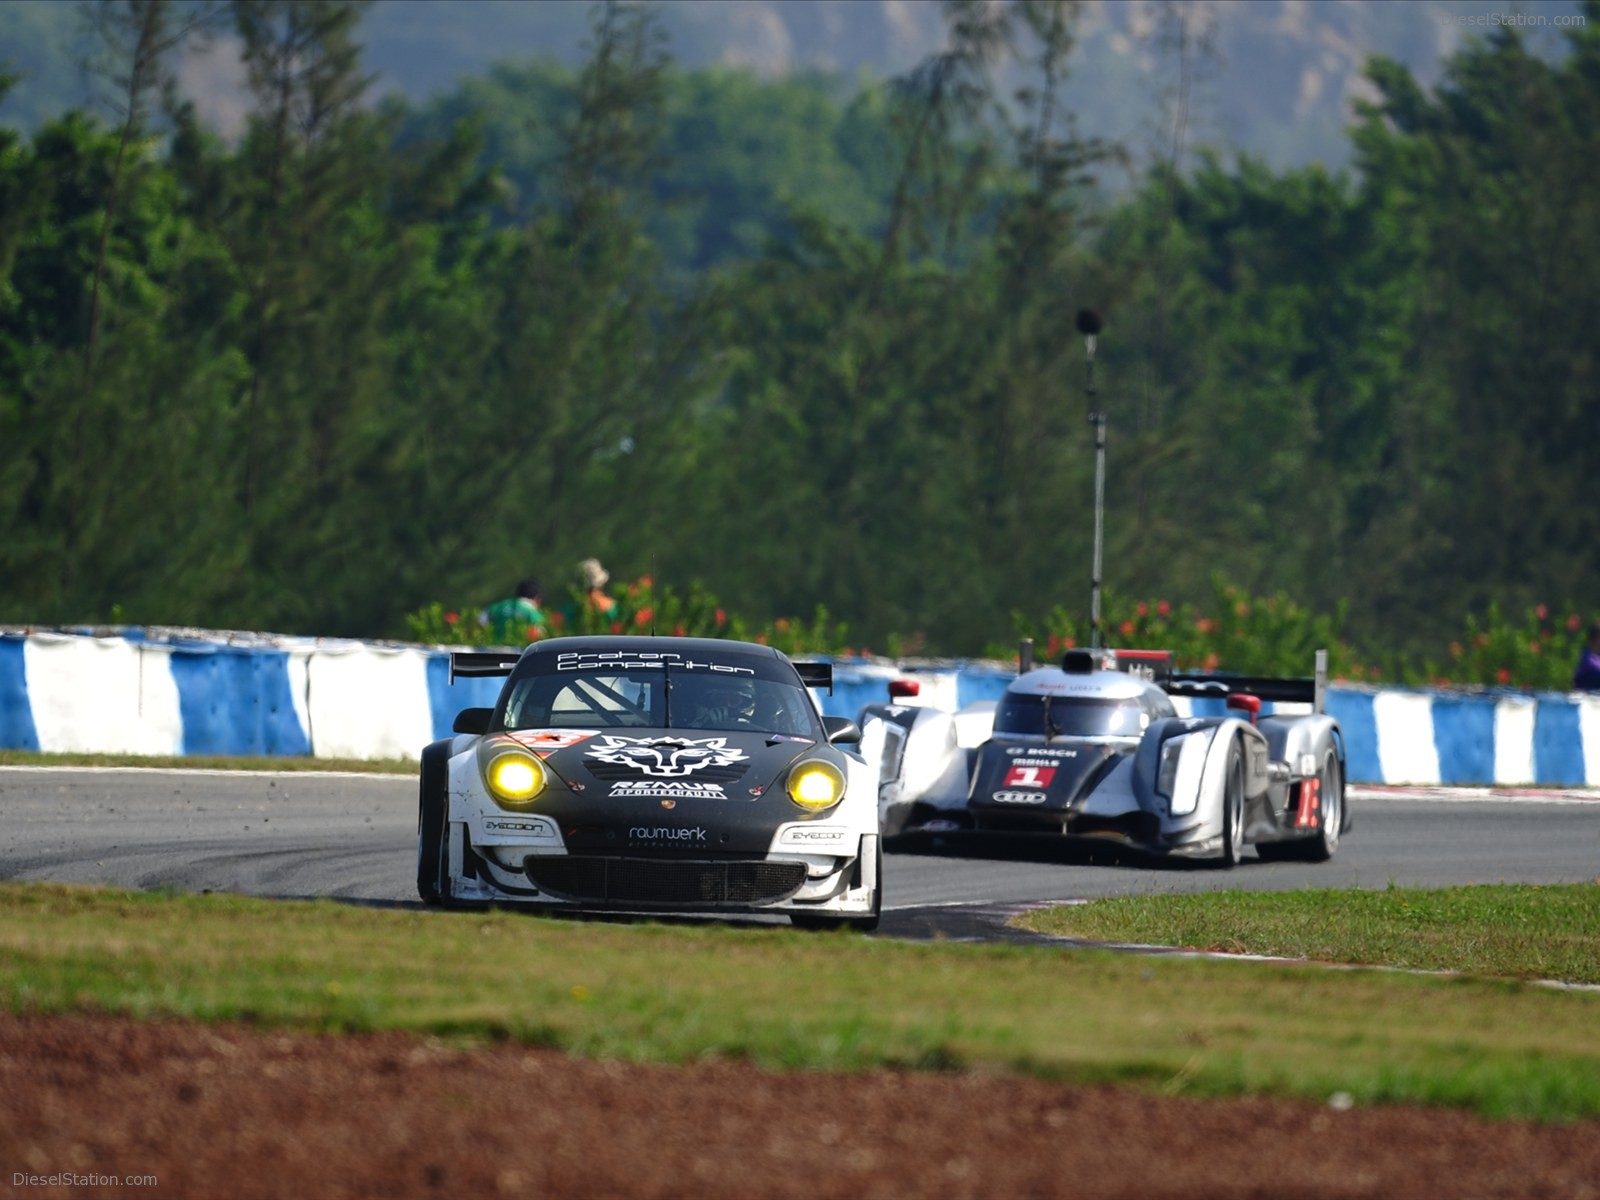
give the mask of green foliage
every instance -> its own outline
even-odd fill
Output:
[[[1493,602],[1481,620],[1469,613],[1463,635],[1450,643],[1446,665],[1435,674],[1430,672],[1432,682],[1489,684],[1539,690],[1568,690],[1571,686],[1574,668],[1586,641],[1588,620],[1576,610],[1559,615],[1542,602],[1523,613],[1520,621],[1509,620]]]
[[[546,607],[549,631],[529,628],[529,641],[549,635],[638,635],[721,638],[766,643],[789,655],[849,654],[846,625],[833,621],[825,606],[818,605],[811,620],[781,617],[760,628],[751,628],[737,616],[730,615],[710,592],[695,580],[685,596],[647,575],[617,588],[615,610],[604,614],[588,602],[583,592],[573,588],[562,605]],[[488,646],[498,644],[495,633],[478,608],[448,608],[435,601],[405,617],[413,640],[430,645]]]
[[[665,56],[654,9],[597,8],[585,65],[505,64],[418,110],[366,103],[359,3],[240,2],[225,8],[245,60],[252,108],[239,141],[221,144],[170,94],[171,139],[73,111],[24,138],[0,129],[0,622],[150,622],[454,642],[439,596],[478,602],[601,549],[630,575],[698,581],[689,594],[625,597],[623,626],[758,636],[810,653],[868,644],[900,654],[977,655],[1025,613],[1041,645],[1085,640],[1095,466],[1075,308],[1105,313],[1095,378],[1109,426],[1104,568],[1110,640],[1167,641],[1187,664],[1302,673],[1316,643],[1349,678],[1561,686],[1572,648],[1564,629],[1491,632],[1552,595],[1592,608],[1600,592],[1593,326],[1600,219],[1590,180],[1600,126],[1600,42],[1592,26],[1570,31],[1565,59],[1534,57],[1513,31],[1464,45],[1433,92],[1381,59],[1353,138],[1360,172],[1281,171],[1212,154],[1186,172],[1176,152],[1112,209],[1097,199],[1092,175],[1126,155],[1080,130],[1062,102],[1078,28],[1069,4],[949,4],[947,45],[900,80],[848,94],[841,80],[680,71]],[[993,75],[1003,47],[1024,88],[1004,96]]]
[[[1346,605],[1331,616],[1312,613],[1283,593],[1256,598],[1214,575],[1212,604],[1204,608],[1163,599],[1133,601],[1111,592],[1102,596],[1102,646],[1170,650],[1177,668],[1292,677],[1310,674],[1316,650],[1327,649],[1329,678],[1335,681],[1449,687],[1507,686],[1530,690],[1567,691],[1587,634],[1588,619],[1574,609],[1560,614],[1540,603],[1513,623],[1492,603],[1484,615],[1465,614],[1463,631],[1449,641],[1444,661],[1411,657],[1388,648],[1354,643],[1345,637]],[[1058,606],[1039,622],[1020,612],[1012,614],[1017,638],[1033,638],[1037,662],[1056,662],[1068,648],[1091,646],[1093,630],[1089,622]],[[1017,645],[993,644],[987,655],[1002,660],[1016,657]]]
[[[1211,671],[1220,669],[1242,674],[1301,676],[1310,672],[1316,649],[1329,649],[1329,672],[1331,677],[1348,677],[1356,668],[1351,651],[1342,639],[1343,608],[1333,617],[1312,614],[1284,593],[1255,598],[1214,575],[1212,604],[1206,609],[1165,599],[1131,601],[1111,592],[1102,596],[1102,644],[1106,646],[1171,650],[1176,667]],[[1057,661],[1067,648],[1091,645],[1093,631],[1090,623],[1058,607],[1038,626],[1019,613],[1014,616],[1017,636],[1033,638],[1040,661]],[[1016,648],[991,648],[993,657],[1012,657]]]

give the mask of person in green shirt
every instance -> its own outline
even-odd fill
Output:
[[[496,602],[484,609],[480,615],[480,623],[489,630],[495,643],[510,645],[521,645],[537,640],[549,633],[547,618],[542,608],[543,592],[536,580],[524,579],[518,583],[514,596]]]

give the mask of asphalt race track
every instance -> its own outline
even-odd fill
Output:
[[[43,881],[236,892],[275,898],[329,898],[380,905],[414,905],[416,803],[414,778],[390,775],[210,772],[181,770],[0,767],[0,881]],[[1233,888],[1265,891],[1314,887],[1440,886],[1497,882],[1560,883],[1600,879],[1600,792],[1497,794],[1387,788],[1351,791],[1355,823],[1331,864],[1263,863],[1250,857],[1234,871],[1120,861],[1110,847],[1089,852],[1033,843],[976,848],[936,844],[892,848],[885,858],[885,913],[880,936],[1002,939],[1007,915],[1034,903],[1124,895]]]

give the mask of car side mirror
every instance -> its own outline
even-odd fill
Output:
[[[462,734],[481,735],[487,733],[494,709],[486,707],[474,707],[462,710],[456,715],[452,727],[454,733]]]
[[[862,736],[859,726],[852,720],[845,717],[825,716],[821,719],[829,744],[858,744]]]

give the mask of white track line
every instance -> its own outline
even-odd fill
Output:
[[[1519,788],[1472,787],[1429,785],[1364,786],[1350,784],[1346,792],[1351,799],[1367,802],[1409,801],[1431,803],[1496,803],[1566,805],[1600,805],[1600,789],[1557,789],[1533,787]]]

